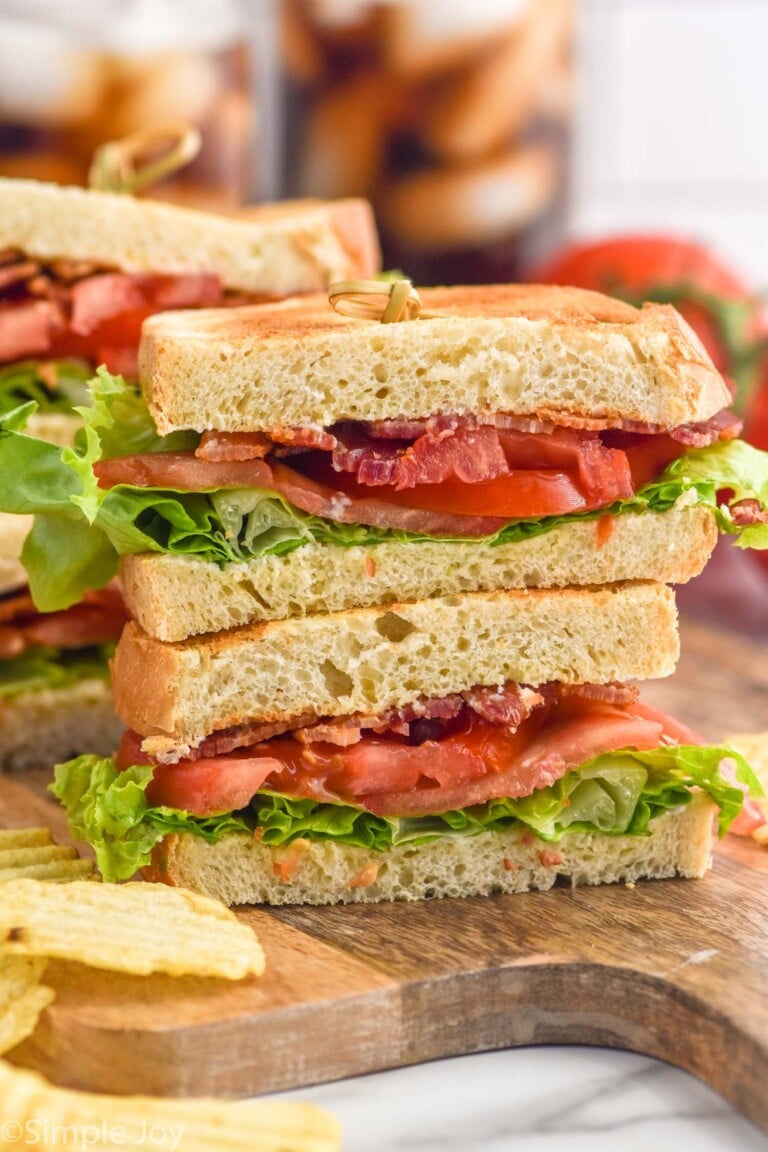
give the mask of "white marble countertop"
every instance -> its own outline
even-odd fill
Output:
[[[715,1093],[689,1075],[657,1061],[621,1051],[575,1047],[536,1047],[474,1055],[401,1069],[283,1094],[281,1098],[310,1100],[331,1110],[343,1122],[346,1152],[619,1152],[737,1152],[768,1152],[768,1139]]]

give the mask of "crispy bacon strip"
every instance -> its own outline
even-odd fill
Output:
[[[27,281],[39,271],[39,266],[35,261],[21,260],[17,261],[10,261],[0,266],[0,293],[12,286],[22,282]]]
[[[548,410],[526,416],[483,412],[475,414],[444,414],[421,420],[399,419],[373,422],[364,426],[368,435],[375,439],[413,441],[424,435],[437,439],[461,429],[467,430],[484,426],[537,434],[551,433],[557,428],[597,432],[608,429],[647,435],[667,434],[688,446],[704,446],[722,439],[730,439],[740,434],[742,423],[739,418],[727,408],[707,420],[680,426],[674,430],[662,425],[618,418],[588,417],[552,410]]]
[[[688,447],[705,447],[722,440],[731,440],[739,435],[743,426],[743,421],[733,412],[727,409],[723,409],[708,420],[701,422],[682,425],[669,431],[669,436]]]
[[[195,451],[195,456],[201,460],[218,463],[222,462],[243,461],[263,458],[272,447],[272,441],[264,433],[232,432],[224,433],[213,431],[205,431],[202,436],[200,443]]]
[[[545,703],[544,696],[536,690],[510,682],[501,686],[492,688],[486,687],[476,688],[462,694],[465,701],[475,712],[490,723],[502,725],[514,733],[535,709]]]
[[[518,416],[501,413],[482,412],[475,414],[447,414],[432,416],[422,420],[395,419],[371,422],[365,426],[368,435],[375,439],[398,440],[413,441],[424,435],[429,435],[434,439],[440,439],[458,429],[472,430],[482,426],[540,434],[553,431],[556,426],[553,422],[542,421],[533,416]]]
[[[203,433],[201,441],[195,452],[196,457],[210,462],[239,461],[264,458],[269,452],[275,451],[278,456],[312,449],[333,450],[336,445],[336,438],[321,428],[307,426],[291,428],[278,426],[266,432],[229,432],[207,431]]]
[[[98,270],[98,266],[86,260],[77,260],[59,259],[51,262],[50,267],[51,276],[56,280],[66,285],[95,274]]]
[[[336,445],[336,437],[331,433],[319,427],[309,425],[296,427],[278,426],[271,428],[267,434],[274,443],[296,449],[308,450],[313,449],[327,451],[332,451]]]
[[[501,686],[480,687],[441,698],[420,698],[405,706],[390,708],[379,714],[354,713],[348,716],[324,719],[308,714],[268,724],[246,723],[209,736],[187,758],[193,760],[226,755],[239,749],[253,746],[289,732],[303,745],[322,743],[345,747],[358,743],[366,731],[379,735],[390,733],[413,738],[414,726],[421,721],[452,721],[467,707],[488,722],[506,728],[513,734],[538,707],[555,703],[566,696],[579,696],[594,701],[620,705],[632,703],[637,699],[637,688],[617,683],[606,685],[546,685],[536,689],[509,682]]]
[[[411,733],[411,726],[415,721],[450,720],[459,715],[463,706],[462,696],[452,695],[447,697],[434,699],[424,698],[402,708],[391,708],[378,715],[357,713],[352,715],[319,722],[295,731],[294,735],[301,743],[308,744],[322,742],[346,747],[359,742],[364,730],[373,731],[377,736],[389,732],[408,737]]]
[[[734,523],[740,527],[745,527],[757,524],[768,524],[768,508],[763,507],[757,499],[745,499],[730,505],[730,510]]]
[[[374,439],[412,441],[425,434],[426,430],[426,420],[391,419],[371,422],[367,425],[368,434]]]
[[[558,683],[546,686],[554,691],[558,698],[576,697],[621,706],[629,705],[635,703],[639,697],[639,690],[636,685],[617,682],[611,682],[607,684],[566,684]]]
[[[186,758],[192,760],[223,756],[240,748],[250,747],[281,735],[299,726],[311,724],[315,718],[311,713],[287,720],[268,724],[245,723],[208,736],[196,749],[191,750]]]
[[[437,484],[452,477],[470,484],[508,474],[509,469],[498,434],[490,427],[481,428],[451,427],[443,433],[429,431],[405,449],[390,442],[380,446],[373,444],[362,430],[338,434],[332,462],[335,471],[355,473],[358,483],[368,486],[392,485],[399,491],[421,484]]]

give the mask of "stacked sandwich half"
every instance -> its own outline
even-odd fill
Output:
[[[145,324],[141,357],[144,400],[105,373],[97,384],[88,452],[77,459],[78,507],[122,559],[122,578],[131,615],[112,667],[116,708],[129,730],[113,760],[85,756],[57,768],[56,788],[77,834],[92,841],[104,874],[118,879],[144,867],[152,876],[219,896],[228,902],[324,903],[546,889],[560,876],[578,884],[704,873],[709,863],[714,815],[724,828],[739,810],[750,767],[739,757],[705,745],[686,727],[640,702],[633,681],[671,674],[679,651],[672,582],[686,581],[704,566],[720,528],[764,544],[766,460],[737,439],[727,389],[697,341],[670,307],[633,308],[598,295],[554,288],[492,287],[424,291],[424,317],[387,324],[339,316],[323,297],[239,310],[167,314]],[[114,452],[116,422],[128,412],[145,448],[128,457]],[[87,579],[74,562],[59,571],[63,590]],[[718,507],[715,492],[727,486],[732,504]]]
[[[227,306],[320,289],[340,275],[373,275],[378,267],[376,236],[368,205],[361,201],[283,204],[251,211],[245,219],[226,218],[151,201],[30,181],[0,180],[0,417],[16,426],[14,413],[31,402],[36,408],[26,427],[31,435],[58,445],[72,444],[81,423],[75,408],[88,402],[87,382],[99,364],[135,378],[141,321],[168,307]],[[34,511],[24,477],[32,468],[43,474],[55,452],[49,444],[28,448],[23,464],[6,460],[3,482],[6,494],[0,519],[0,768],[45,764],[84,749],[109,752],[122,729],[112,709],[107,680],[107,661],[126,619],[116,588],[88,592],[84,601],[43,616],[37,609],[49,609],[46,568],[30,595],[21,558],[32,517],[9,513]],[[42,544],[54,567],[68,550],[79,553],[82,564],[95,563],[71,519],[60,522],[57,543],[51,537],[57,525],[46,516],[39,520],[24,554],[34,554]],[[57,484],[55,474],[42,510],[47,512]]]

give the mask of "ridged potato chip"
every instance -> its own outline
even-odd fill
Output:
[[[93,874],[93,864],[90,860],[80,859],[74,847],[58,845],[54,841],[48,828],[23,828],[19,829],[0,829],[0,883],[17,878],[32,878],[63,882],[84,879]]]
[[[0,1054],[13,1048],[33,1032],[41,1011],[55,998],[52,990],[39,984],[46,965],[46,959],[37,957],[11,956],[0,951]]]
[[[60,1151],[63,1146],[55,1135],[66,1131],[81,1139],[94,1152],[150,1141],[153,1148],[193,1152],[340,1152],[341,1130],[337,1119],[311,1104],[263,1101],[177,1100],[141,1097],[115,1097],[77,1092],[53,1087],[37,1074],[12,1068],[0,1061],[0,1109],[5,1131],[18,1130],[20,1149],[27,1132],[35,1134],[35,1146],[42,1152]]]
[[[172,975],[196,975],[237,980],[264,972],[264,953],[252,929],[219,902],[182,889],[139,882],[117,885],[80,881],[64,884],[29,879],[9,880],[3,887],[0,902],[0,947],[10,954],[75,960],[92,967],[140,975],[162,972]]]
[[[48,827],[25,827],[8,829],[0,828],[0,852],[6,849],[10,849],[46,845],[53,843],[52,835]]]

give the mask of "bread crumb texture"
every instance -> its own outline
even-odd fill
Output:
[[[213,731],[251,720],[270,722],[310,714],[336,717],[357,711],[378,712],[389,706],[403,706],[421,694],[440,697],[478,685],[494,685],[509,681],[533,685],[552,680],[574,683],[666,676],[674,670],[679,648],[674,593],[664,585],[637,582],[597,589],[533,590],[466,594],[247,626],[233,631],[169,644],[147,637],[134,622],[125,628],[112,665],[116,710],[126,724],[144,736],[166,736],[182,747],[196,744]]]
[[[566,833],[557,843],[548,843],[518,829],[466,837],[444,838],[422,846],[404,845],[383,853],[327,842],[298,841],[283,848],[266,847],[246,834],[229,835],[213,846],[191,835],[170,838],[161,846],[166,879],[233,905],[259,903],[277,905],[355,903],[513,893],[549,889],[558,881],[573,886],[635,881],[642,878],[702,877],[711,864],[714,806],[707,796],[698,795],[683,809],[666,812],[652,823],[650,836],[609,835],[584,832]]]
[[[123,557],[121,568],[123,592],[130,611],[146,633],[162,640],[175,641],[258,622],[477,591],[600,585],[624,581],[649,579],[674,584],[685,582],[703,570],[718,537],[715,516],[709,507],[687,503],[684,496],[673,509],[661,514],[626,515],[612,518],[607,535],[599,520],[569,522],[542,535],[499,546],[459,542],[384,543],[369,547],[307,544],[284,556],[268,556],[224,566],[184,556],[149,553]]]

